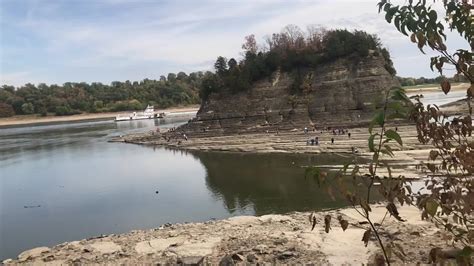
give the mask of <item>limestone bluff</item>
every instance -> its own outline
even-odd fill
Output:
[[[236,93],[224,92],[210,95],[208,99],[202,102],[201,106],[195,118],[178,129],[191,136],[210,135],[222,135],[295,129],[313,125],[320,128],[324,126],[354,126],[366,124],[373,116],[377,101],[383,98],[384,93],[392,87],[400,85],[385,67],[387,63],[382,55],[371,50],[367,57],[357,58],[346,56],[313,68],[305,68],[303,72],[301,91],[297,93],[292,93],[290,88],[294,81],[293,74],[286,72],[276,71],[270,77],[255,82],[249,90]]]

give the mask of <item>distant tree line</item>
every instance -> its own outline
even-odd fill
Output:
[[[115,81],[108,85],[100,83],[74,83],[68,82],[62,85],[52,85],[40,84],[36,86],[32,84],[16,87],[4,85],[0,88],[0,117],[6,117],[14,115],[33,114],[40,114],[44,116],[53,113],[57,115],[70,115],[85,112],[101,112],[135,110],[140,110],[145,108],[147,104],[155,105],[161,108],[179,105],[196,104],[200,103],[199,90],[204,74],[200,72],[195,72],[188,75],[183,72],[177,74],[171,73],[166,77],[162,75],[159,80],[145,79],[139,82],[133,82],[127,81],[123,82]]]
[[[409,77],[401,77],[397,76],[398,81],[400,82],[401,86],[413,86],[427,84],[436,84],[436,85],[440,84],[443,80],[447,80],[453,83],[454,82],[468,82],[468,80],[462,75],[457,75],[457,74],[450,78],[449,78],[443,75],[441,75],[435,78],[429,78],[421,77],[417,78]]]
[[[207,99],[210,94],[226,91],[233,93],[249,89],[252,83],[263,78],[268,78],[276,69],[293,74],[294,78],[294,83],[290,89],[294,92],[298,92],[301,88],[302,79],[305,69],[313,68],[325,63],[330,62],[342,57],[347,57],[356,60],[369,56],[371,52],[375,56],[384,56],[386,63],[385,67],[391,75],[396,75],[388,50],[382,47],[380,41],[376,35],[372,35],[362,31],[334,30],[327,30],[315,27],[308,27],[307,32],[303,32],[296,25],[288,25],[279,33],[275,33],[265,39],[265,45],[258,47],[254,34],[247,36],[242,47],[244,51],[244,58],[239,62],[233,58],[229,59],[219,56],[214,65],[215,73],[206,73],[203,79],[200,93],[201,99]]]

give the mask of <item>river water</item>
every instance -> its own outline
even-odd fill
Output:
[[[331,200],[325,189],[319,189],[313,180],[305,180],[303,165],[341,163],[348,159],[335,155],[305,156],[278,154],[265,155],[206,152],[187,152],[121,143],[108,143],[107,140],[114,136],[153,129],[157,126],[172,127],[186,122],[190,117],[178,119],[130,121],[116,123],[109,121],[86,122],[0,129],[0,259],[15,257],[23,250],[39,246],[48,246],[103,234],[120,233],[135,229],[153,228],[165,223],[200,221],[223,218],[231,216],[304,211],[345,206],[345,200]]]

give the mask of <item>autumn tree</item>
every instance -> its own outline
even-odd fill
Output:
[[[245,52],[249,52],[253,54],[257,53],[258,48],[254,33],[245,37],[245,41],[243,45],[242,44],[242,48]]]

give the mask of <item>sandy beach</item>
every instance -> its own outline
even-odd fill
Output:
[[[93,120],[105,120],[109,119],[113,120],[118,114],[124,114],[129,113],[134,111],[129,112],[125,111],[123,112],[94,113],[87,113],[75,115],[67,116],[51,116],[43,117],[36,115],[28,115],[16,116],[5,118],[0,118],[0,127],[5,126],[17,126],[22,125],[43,124],[52,123],[69,122],[73,122]],[[193,106],[176,107],[165,109],[154,110],[157,112],[169,112],[173,113],[180,112],[188,112],[197,111],[200,107],[197,105],[191,105]]]
[[[418,86],[412,86],[404,87],[407,93],[407,94],[411,95],[416,94],[420,94],[432,92],[442,92],[440,85],[420,85]],[[470,84],[468,83],[455,83],[451,85],[451,92],[458,91],[467,90]]]

